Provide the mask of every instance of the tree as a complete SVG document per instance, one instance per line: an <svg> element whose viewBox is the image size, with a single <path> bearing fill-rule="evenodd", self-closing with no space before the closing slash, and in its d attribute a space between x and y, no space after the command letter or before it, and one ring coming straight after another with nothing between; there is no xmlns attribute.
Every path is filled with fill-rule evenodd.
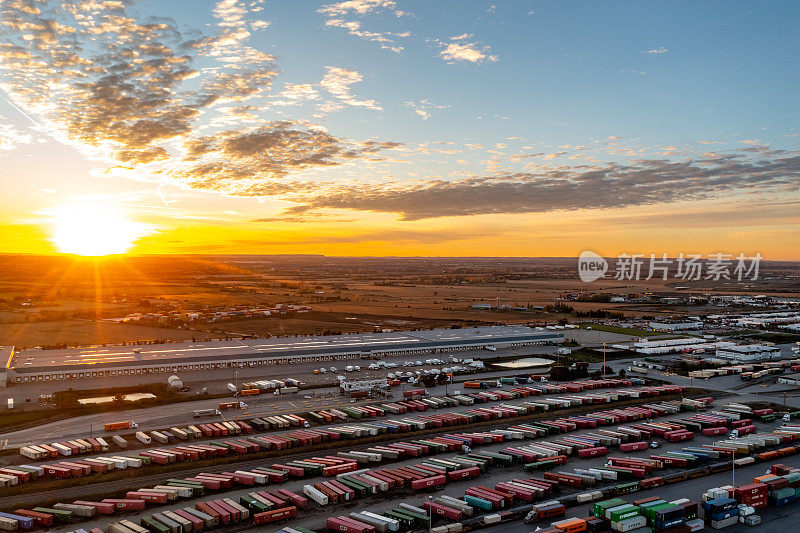
<svg viewBox="0 0 800 533"><path fill-rule="evenodd" d="M618 374L619 378L625 378L626 376L626 371L623 367L619 372Z"/></svg>

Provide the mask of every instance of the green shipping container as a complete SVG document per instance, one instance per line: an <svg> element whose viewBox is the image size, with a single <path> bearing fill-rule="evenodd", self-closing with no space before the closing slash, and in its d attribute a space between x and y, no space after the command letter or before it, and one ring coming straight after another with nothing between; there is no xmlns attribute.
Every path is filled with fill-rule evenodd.
<svg viewBox="0 0 800 533"><path fill-rule="evenodd" d="M633 505L628 505L623 508L618 509L611 511L609 518L612 522L618 522L640 515L640 511L639 508Z"/></svg>
<svg viewBox="0 0 800 533"><path fill-rule="evenodd" d="M677 505L669 503L662 503L662 504L650 506L645 510L641 513L646 517L648 525L652 525L654 522L656 511L675 508Z"/></svg>
<svg viewBox="0 0 800 533"><path fill-rule="evenodd" d="M603 519L605 518L605 510L622 505L628 503L619 498L614 498L614 499L598 502L594 504L593 511L594 516Z"/></svg>
<svg viewBox="0 0 800 533"><path fill-rule="evenodd" d="M74 515L72 511L61 510L41 507L34 507L32 510L36 512L53 515L55 521L62 523L67 523L72 521Z"/></svg>
<svg viewBox="0 0 800 533"><path fill-rule="evenodd" d="M170 533L170 528L160 522L149 516L141 517L140 525L149 531L153 533Z"/></svg>

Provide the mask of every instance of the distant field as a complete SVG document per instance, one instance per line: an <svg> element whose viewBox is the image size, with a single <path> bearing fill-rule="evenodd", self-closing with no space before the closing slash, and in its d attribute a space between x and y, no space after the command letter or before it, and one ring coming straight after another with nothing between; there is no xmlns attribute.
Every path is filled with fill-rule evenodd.
<svg viewBox="0 0 800 533"><path fill-rule="evenodd" d="M163 339L168 340L186 340L196 337L200 339L220 337L212 333L201 333L177 329L170 329L105 322L81 321L73 321L0 324L0 345L13 345L19 348L37 346L43 344L53 345L57 344L80 345L115 343L131 341Z"/></svg>

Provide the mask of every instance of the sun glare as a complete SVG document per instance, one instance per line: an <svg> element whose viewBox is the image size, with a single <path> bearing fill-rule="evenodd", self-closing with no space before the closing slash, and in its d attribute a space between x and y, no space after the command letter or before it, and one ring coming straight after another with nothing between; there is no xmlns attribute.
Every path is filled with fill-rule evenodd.
<svg viewBox="0 0 800 533"><path fill-rule="evenodd" d="M57 207L52 210L52 240L59 252L87 256L102 256L127 253L138 239L155 231L151 225L132 220L122 207L111 202L96 200L81 200L83 201Z"/></svg>

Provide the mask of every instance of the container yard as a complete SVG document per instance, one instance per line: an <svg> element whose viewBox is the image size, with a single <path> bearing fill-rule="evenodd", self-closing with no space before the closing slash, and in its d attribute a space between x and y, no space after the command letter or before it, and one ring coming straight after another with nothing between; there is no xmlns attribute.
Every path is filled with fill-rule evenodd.
<svg viewBox="0 0 800 533"><path fill-rule="evenodd" d="M26 463L1 468L0 510L52 531L124 531L132 525L150 531L246 530L269 524L287 531L401 531L430 528L490 528L496 522L522 523L533 507L559 531L578 530L588 517L566 514L578 503L658 489L736 469L740 471L767 461L792 466L800 436L800 424L761 421L765 413L746 413L737 405L716 404L710 397L680 398L681 387L637 385L633 380L607 379L554 384L538 383L460 393L456 397L428 395L423 388L398 400L286 415L223 420L135 433L133 440L141 449L129 450L89 440L32 444L35 458L19 450ZM773 490L766 493L776 504L789 505L788 491L771 480ZM633 531L641 518L619 514L614 521ZM670 524L671 514L658 515L658 525ZM14 493L41 485L45 490ZM73 484L80 477L94 482Z"/></svg>

